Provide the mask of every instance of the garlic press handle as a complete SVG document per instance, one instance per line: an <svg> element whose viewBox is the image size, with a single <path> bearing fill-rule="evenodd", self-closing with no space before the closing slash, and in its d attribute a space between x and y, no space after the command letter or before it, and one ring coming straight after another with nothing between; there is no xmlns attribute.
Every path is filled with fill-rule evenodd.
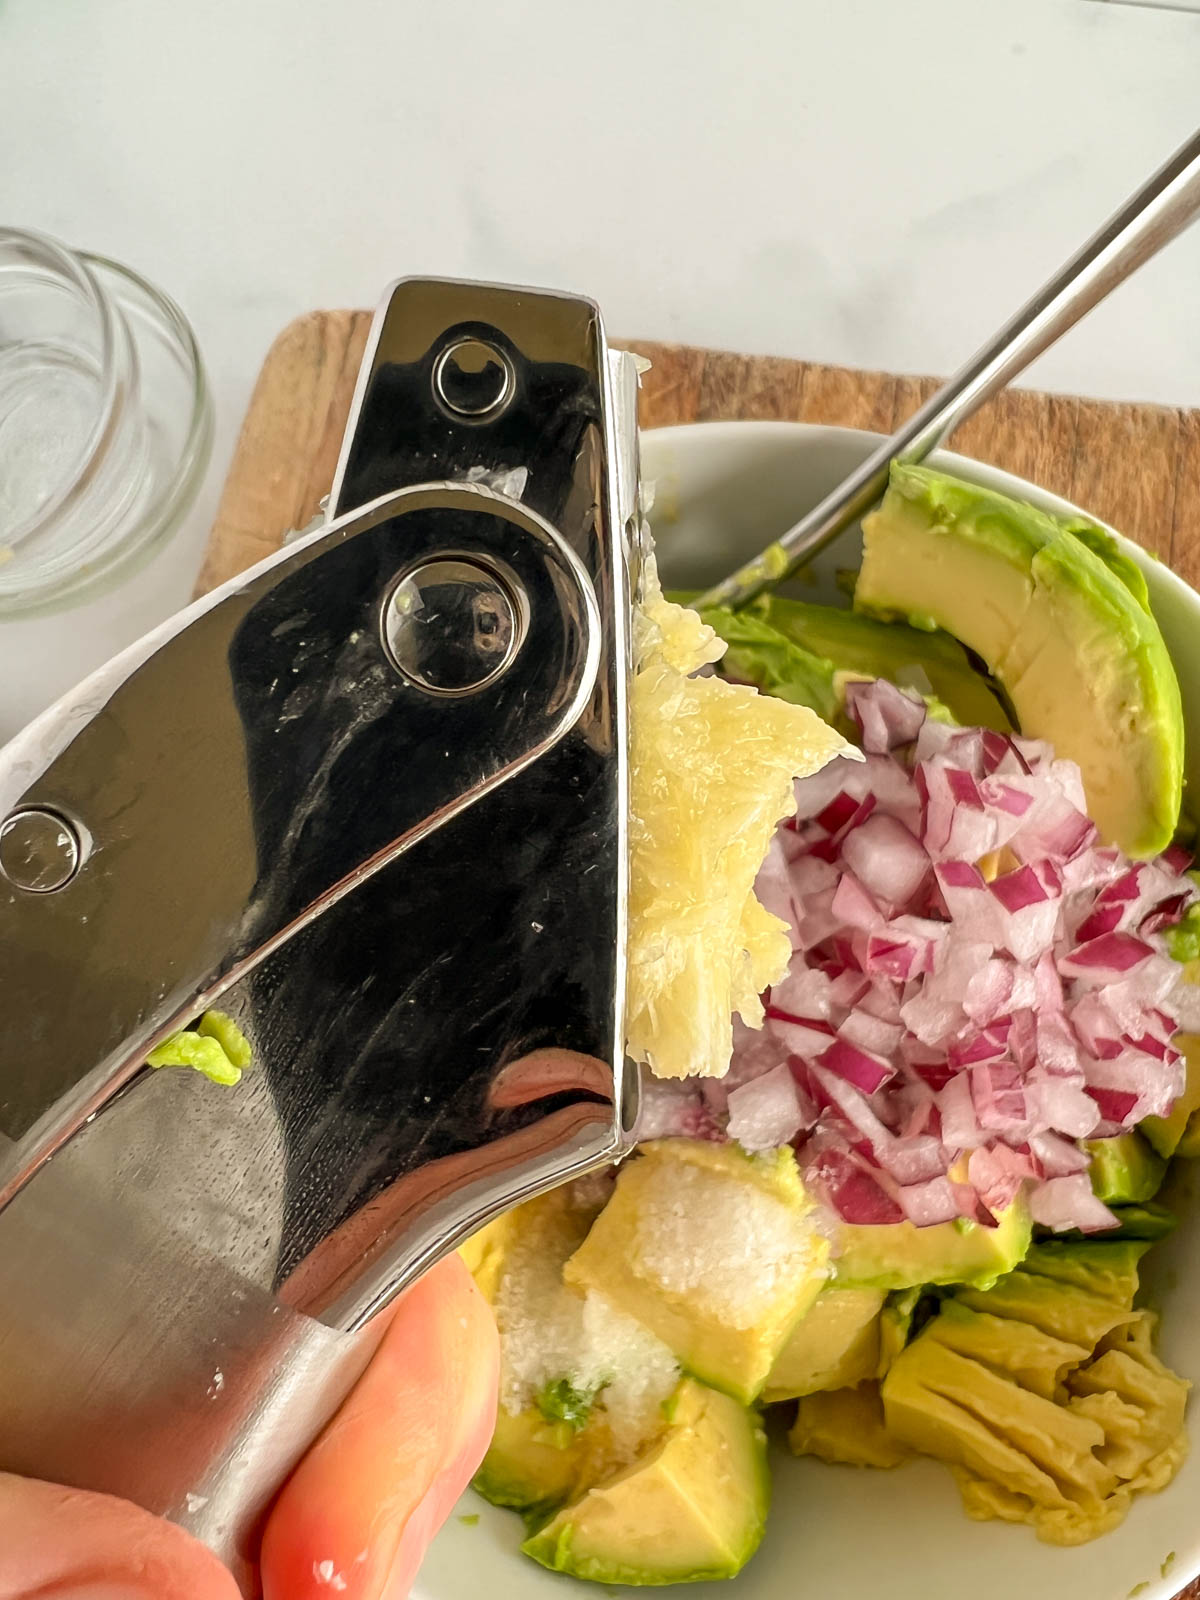
<svg viewBox="0 0 1200 1600"><path fill-rule="evenodd" d="M368 1359L374 1313L475 1226L507 1205L617 1155L634 1112L622 1054L628 545L637 460L630 399L590 302L529 291L411 279L390 289L373 327L332 501L336 517L137 644L0 753L0 993L0 1083L0 1468L122 1495L187 1526L227 1560L250 1595L263 1510ZM152 1044L214 1004L234 1014L252 1042L256 1064L235 1090L142 1066Z"/></svg>

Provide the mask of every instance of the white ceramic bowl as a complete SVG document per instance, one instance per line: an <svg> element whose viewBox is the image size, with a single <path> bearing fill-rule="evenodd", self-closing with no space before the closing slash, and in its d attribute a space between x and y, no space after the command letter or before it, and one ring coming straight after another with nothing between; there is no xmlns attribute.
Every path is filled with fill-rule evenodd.
<svg viewBox="0 0 1200 1600"><path fill-rule="evenodd" d="M744 1573L729 1586L691 1585L673 1591L692 1600L707 1594L737 1600L942 1600L959 1595L975 1600L1124 1600L1141 1583L1140 1600L1167 1600L1200 1571L1200 1446L1166 1492L1137 1499L1123 1527L1091 1544L1066 1550L1040 1544L1028 1527L968 1521L948 1471L937 1463L919 1460L891 1473L833 1467L775 1451L773 1506L763 1547ZM776 536L867 454L877 436L848 430L781 423L717 423L665 429L643 435L643 473L656 484L654 530L667 586L700 586L722 575ZM607 1591L549 1573L519 1555L520 1521L468 1494L433 1546L414 1591L414 1600L588 1600ZM1148 1256L1144 1278L1151 1301L1163 1307L1162 1354L1176 1370L1200 1383L1200 1260L1190 1269L1200 1238L1194 1206L1177 1233ZM1178 669L1183 691L1192 793L1200 792L1200 597L1161 564L1128 545L1145 572L1154 609ZM1067 502L996 469L945 453L938 464L971 479L1060 512ZM824 554L799 592L837 604L836 569L859 565L859 537L851 533Z"/></svg>

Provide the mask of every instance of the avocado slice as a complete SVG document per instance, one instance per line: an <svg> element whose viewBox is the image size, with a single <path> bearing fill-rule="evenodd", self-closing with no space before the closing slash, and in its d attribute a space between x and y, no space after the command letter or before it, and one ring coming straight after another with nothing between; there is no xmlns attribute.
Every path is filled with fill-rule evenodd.
<svg viewBox="0 0 1200 1600"><path fill-rule="evenodd" d="M895 1358L905 1347L909 1339L918 1304L922 1297L922 1288L914 1287L889 1294L879 1318L879 1362L874 1376L879 1379L884 1376Z"/></svg>
<svg viewBox="0 0 1200 1600"><path fill-rule="evenodd" d="M912 1448L958 1465L979 1476L997 1482L1044 1508L1094 1507L1117 1487L1117 1477L1095 1454L1105 1441L1101 1424L1024 1388L1001 1370L955 1351L930 1335L937 1319L896 1360L881 1387L887 1431Z"/></svg>
<svg viewBox="0 0 1200 1600"><path fill-rule="evenodd" d="M956 1299L947 1299L928 1326L925 1336L951 1349L1009 1374L1020 1386L1051 1401L1056 1397L1068 1373L1090 1357L1091 1348L1062 1340L1029 1323L1019 1322L971 1307Z"/></svg>
<svg viewBox="0 0 1200 1600"><path fill-rule="evenodd" d="M1200 1035L1177 1035L1174 1043L1184 1056L1186 1074L1184 1090L1166 1117L1146 1117L1139 1126L1139 1130L1161 1156L1168 1158L1177 1153L1187 1156L1200 1155L1200 1149L1191 1143L1193 1114L1200 1108ZM1189 1140L1188 1148L1181 1148L1186 1136Z"/></svg>
<svg viewBox="0 0 1200 1600"><path fill-rule="evenodd" d="M925 631L897 622L885 622L857 611L809 603L769 593L739 613L715 608L704 615L720 636L727 639L726 629L744 630L753 622L767 625L795 650L803 650L812 659L828 661L836 674L846 673L871 679L879 678L935 698L957 722L965 726L982 726L1006 733L1012 726L1004 707L984 676L976 670L960 642L944 631Z"/></svg>
<svg viewBox="0 0 1200 1600"><path fill-rule="evenodd" d="M795 1455L811 1455L829 1463L885 1469L900 1465L910 1457L910 1451L889 1434L886 1427L879 1383L870 1379L853 1387L817 1392L800 1399L796 1419L788 1435L790 1447Z"/></svg>
<svg viewBox="0 0 1200 1600"><path fill-rule="evenodd" d="M592 1411L593 1394L580 1394L565 1377L546 1384L532 1403L514 1412L499 1404L492 1439L472 1486L493 1504L517 1510L534 1520L545 1516L591 1481L613 1469L621 1456L603 1408ZM565 1185L504 1213L468 1239L458 1250L490 1304L502 1303L501 1288L510 1269L522 1273L533 1256L555 1270L571 1255L585 1236L601 1206L600 1198L581 1193L575 1185ZM644 1431L647 1438L656 1433L659 1419L652 1414ZM502 1322L502 1347L507 1334Z"/></svg>
<svg viewBox="0 0 1200 1600"><path fill-rule="evenodd" d="M1182 794L1183 721L1178 681L1157 624L1118 574L1062 521L1030 506L923 467L893 465L887 493L879 509L863 520L864 554L855 594L855 607L877 616L916 619L948 630L980 656L1009 698L1024 733L1050 741L1058 754L1080 764L1091 816L1105 838L1136 858L1153 856L1168 845L1178 824Z"/></svg>
<svg viewBox="0 0 1200 1600"><path fill-rule="evenodd" d="M574 1494L591 1477L597 1455L595 1438L562 1422L548 1422L535 1406L512 1415L501 1407L498 1411L492 1441L471 1486L491 1504L520 1511L534 1518L544 1517Z"/></svg>
<svg viewBox="0 0 1200 1600"><path fill-rule="evenodd" d="M966 1287L957 1291L955 1297L962 1305L1017 1322L1024 1322L1061 1341L1090 1351L1114 1329L1133 1320L1133 1314L1127 1305L1075 1285L1017 1270L1002 1278L988 1290Z"/></svg>
<svg viewBox="0 0 1200 1600"><path fill-rule="evenodd" d="M870 1287L891 1290L927 1284L971 1283L985 1287L1019 1263L1031 1241L1031 1219L1026 1201L1020 1196L1001 1213L994 1228L961 1219L919 1228L907 1221L876 1225L843 1225L838 1234L840 1251L834 1263L837 1287Z"/></svg>
<svg viewBox="0 0 1200 1600"><path fill-rule="evenodd" d="M1090 1175L1093 1191L1104 1203L1141 1203L1152 1198L1162 1184L1167 1162L1138 1131L1131 1130L1112 1137L1081 1141L1082 1148L1091 1158Z"/></svg>
<svg viewBox="0 0 1200 1600"><path fill-rule="evenodd" d="M746 1404L756 1399L793 1328L814 1303L828 1276L829 1241L815 1227L814 1207L804 1190L791 1148L750 1157L735 1145L720 1146L686 1138L650 1142L620 1170L615 1192L564 1269L564 1281L578 1289L598 1291L664 1342L688 1372Z"/></svg>
<svg viewBox="0 0 1200 1600"><path fill-rule="evenodd" d="M1143 1311L1109 1340L1093 1361L1072 1375L1068 1382L1076 1412L1099 1420L1106 1433L1105 1461L1124 1479L1131 1480L1134 1487L1159 1488L1171 1477L1188 1450L1183 1418L1190 1384L1166 1367L1152 1350L1154 1314Z"/></svg>
<svg viewBox="0 0 1200 1600"><path fill-rule="evenodd" d="M1101 560L1126 588L1144 611L1151 612L1148 586L1143 573L1134 561L1123 553L1114 537L1094 524L1080 518L1058 519L1065 530L1087 546Z"/></svg>
<svg viewBox="0 0 1200 1600"><path fill-rule="evenodd" d="M840 1389L876 1376L880 1361L880 1315L886 1296L881 1289L823 1289L806 1315L799 1321L771 1368L762 1395L764 1403L774 1403L825 1390Z"/></svg>
<svg viewBox="0 0 1200 1600"><path fill-rule="evenodd" d="M1029 1250L1019 1269L1022 1273L1079 1288L1126 1308L1131 1307L1139 1285L1138 1263L1150 1246L1148 1241L1134 1239L1106 1241L1092 1240L1080 1243L1047 1241L1036 1244Z"/></svg>
<svg viewBox="0 0 1200 1600"><path fill-rule="evenodd" d="M769 1501L766 1439L757 1415L724 1395L686 1378L675 1394L671 1417L660 1439L628 1467L592 1487L560 1510L521 1546L528 1556L551 1570L602 1583L645 1586L734 1577L755 1552L762 1538Z"/></svg>
<svg viewBox="0 0 1200 1600"><path fill-rule="evenodd" d="M765 596L743 611L709 607L701 615L729 645L720 667L726 675L754 684L761 692L812 708L827 721L841 726L846 678L884 679L923 694L931 715L942 720L1009 731L1012 725L1005 709L982 675L973 669L963 647L946 633L926 633L900 624L891 624L848 610Z"/></svg>
<svg viewBox="0 0 1200 1600"><path fill-rule="evenodd" d="M724 675L753 684L762 692L792 703L808 706L827 722L834 723L841 705L834 662L785 637L760 610L735 611L715 607L704 610L700 615L729 646L719 665Z"/></svg>
<svg viewBox="0 0 1200 1600"><path fill-rule="evenodd" d="M1083 1542L1121 1522L1134 1492L1164 1487L1186 1454L1183 1414L1188 1385L1165 1367L1151 1349L1154 1314L1130 1309L1138 1284L1138 1262L1148 1245L1139 1241L1067 1243L1058 1240L1032 1248L1025 1263L987 1292L959 1289L896 1360L882 1386L887 1431L914 1448L948 1461L955 1471L968 1515L1032 1522L1040 1538L1065 1545Z"/></svg>

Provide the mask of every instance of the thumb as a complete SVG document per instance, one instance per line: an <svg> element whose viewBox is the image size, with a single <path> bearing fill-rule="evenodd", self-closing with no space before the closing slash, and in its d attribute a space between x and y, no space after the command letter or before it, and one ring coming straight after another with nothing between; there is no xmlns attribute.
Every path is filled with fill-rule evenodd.
<svg viewBox="0 0 1200 1600"><path fill-rule="evenodd" d="M497 1401L498 1345L492 1314L460 1258L454 1255L429 1272L400 1300L366 1373L284 1488L267 1522L260 1563L265 1600L328 1600L335 1593L347 1600L404 1600L427 1545L468 1482L489 1443Z"/></svg>

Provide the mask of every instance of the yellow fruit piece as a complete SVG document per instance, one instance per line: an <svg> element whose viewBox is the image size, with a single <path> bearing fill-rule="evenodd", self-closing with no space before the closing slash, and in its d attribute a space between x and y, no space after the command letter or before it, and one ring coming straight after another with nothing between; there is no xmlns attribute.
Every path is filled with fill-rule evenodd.
<svg viewBox="0 0 1200 1600"><path fill-rule="evenodd" d="M791 951L785 925L761 906L752 889L777 822L794 811L793 780L816 771L836 754L857 754L810 710L710 676L688 676L721 656L725 645L696 614L663 598L651 561L646 573L645 596L635 623L635 672L630 691L630 878L626 1026L628 1053L663 1078L724 1075L732 1052L733 1012L754 1027L763 1021L759 993L784 975Z"/></svg>
<svg viewBox="0 0 1200 1600"><path fill-rule="evenodd" d="M878 1382L865 1380L856 1386L814 1393L800 1399L796 1419L788 1435L793 1454L814 1456L829 1463L885 1469L900 1465L909 1458L910 1451L887 1432Z"/></svg>

